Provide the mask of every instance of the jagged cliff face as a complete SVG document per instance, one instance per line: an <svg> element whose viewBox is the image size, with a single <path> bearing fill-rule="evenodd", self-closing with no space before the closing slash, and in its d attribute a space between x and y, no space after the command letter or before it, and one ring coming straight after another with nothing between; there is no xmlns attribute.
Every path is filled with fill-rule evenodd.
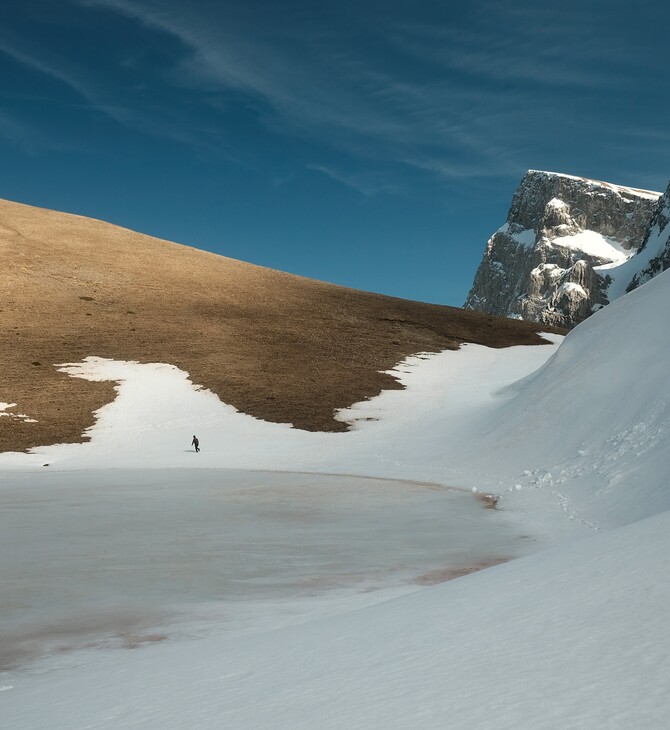
<svg viewBox="0 0 670 730"><path fill-rule="evenodd" d="M670 183L664 194L659 200L656 210L651 220L648 231L639 253L635 258L640 259L645 263L637 267L638 271L627 286L625 291L630 291L662 272L670 268Z"/></svg>
<svg viewBox="0 0 670 730"><path fill-rule="evenodd" d="M634 256L643 243L660 194L556 173L529 171L515 193L506 223L489 240L484 256L465 304L467 308L569 328L574 326L609 301L608 285L613 281L601 268L617 267Z"/></svg>

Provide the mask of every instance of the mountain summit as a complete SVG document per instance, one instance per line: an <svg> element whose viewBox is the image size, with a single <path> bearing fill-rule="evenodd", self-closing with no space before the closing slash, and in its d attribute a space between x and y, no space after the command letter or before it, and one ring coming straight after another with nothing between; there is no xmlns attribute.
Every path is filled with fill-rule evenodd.
<svg viewBox="0 0 670 730"><path fill-rule="evenodd" d="M650 222L658 213L660 193L632 188L564 174L531 170L525 175L514 196L506 223L490 238L464 307L470 309L570 328L624 292L638 272L651 265L651 259L659 254L654 241L648 247L649 255L637 258L650 236ZM659 225L666 219L661 214ZM631 267L622 267L630 261Z"/></svg>

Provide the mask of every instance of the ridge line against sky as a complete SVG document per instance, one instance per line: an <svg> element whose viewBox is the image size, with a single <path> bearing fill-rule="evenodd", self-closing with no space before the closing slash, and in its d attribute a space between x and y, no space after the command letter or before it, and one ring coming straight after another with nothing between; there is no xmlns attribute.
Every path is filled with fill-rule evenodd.
<svg viewBox="0 0 670 730"><path fill-rule="evenodd" d="M502 224L518 181L528 168L556 170L642 188L665 189L670 169L669 134L665 126L669 102L659 90L670 11L658 1L637 9L619 0L568 0L560 7L519 0L505 3L477 0L464 7L451 3L314 3L253 0L244 4L203 0L67 0L57 6L45 0L7 3L0 33L0 66L3 71L0 142L6 160L0 197L88 215L248 261L359 288L460 306L463 302L488 237Z"/></svg>

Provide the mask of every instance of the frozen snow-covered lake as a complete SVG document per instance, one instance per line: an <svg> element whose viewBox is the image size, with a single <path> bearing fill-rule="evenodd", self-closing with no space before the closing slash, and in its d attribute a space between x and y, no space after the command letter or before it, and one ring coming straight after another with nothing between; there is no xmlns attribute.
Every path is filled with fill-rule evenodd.
<svg viewBox="0 0 670 730"><path fill-rule="evenodd" d="M346 476L219 470L106 470L93 471L6 474L0 482L0 633L0 666L8 668L47 653L85 646L134 646L167 638L206 635L210 632L269 628L347 607L362 606L445 579L459 572L529 552L529 541L501 512L487 509L470 493L421 483Z"/></svg>

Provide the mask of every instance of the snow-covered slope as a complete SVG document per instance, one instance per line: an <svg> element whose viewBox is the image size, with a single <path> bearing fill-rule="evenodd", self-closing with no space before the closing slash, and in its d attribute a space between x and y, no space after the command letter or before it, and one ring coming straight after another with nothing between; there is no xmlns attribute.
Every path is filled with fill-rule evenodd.
<svg viewBox="0 0 670 730"><path fill-rule="evenodd" d="M298 625L198 641L168 641L136 650L87 651L46 660L30 670L3 677L2 722L8 728L241 728L374 728L590 729L599 728L662 730L670 726L667 607L670 596L670 489L670 396L668 392L670 272L665 272L617 300L574 329L559 345L491 350L473 345L437 356L412 358L399 371L408 389L387 393L340 414L357 426L349 433L306 434L282 425L261 423L220 403L211 393L193 390L184 374L168 366L142 366L93 360L69 367L73 375L119 380L119 398L102 412L90 443L3 455L4 484L18 471L28 480L33 469L84 480L92 467L186 466L203 457L201 465L310 470L419 478L464 487L500 489L502 513L534 533L544 529L555 547L478 573L359 610L343 605L336 615ZM187 451L192 432L201 436L202 454Z"/></svg>
<svg viewBox="0 0 670 730"><path fill-rule="evenodd" d="M609 281L597 275L603 269L613 269L632 259L642 246L660 194L557 173L528 171L515 193L506 222L489 241L464 307L513 317L571 328L614 297L608 289ZM640 258L633 266L638 272L643 265Z"/></svg>
<svg viewBox="0 0 670 730"><path fill-rule="evenodd" d="M513 396L491 415L492 429L481 444L488 460L499 463L511 474L518 472L522 483L565 496L582 515L599 522L613 521L619 524L670 509L667 471L670 464L670 395L667 390L670 355L670 324L664 313L670 308L670 273L664 273L598 312L571 332L550 360L534 374L510 387L506 394Z"/></svg>
<svg viewBox="0 0 670 730"><path fill-rule="evenodd" d="M373 607L277 631L235 638L157 645L139 651L89 652L18 681L1 696L3 727L15 730L69 730L130 728L184 730L231 728L238 730L369 730L380 728L387 730L595 730L665 730L670 722L667 610L670 594L670 517L667 513L618 530L503 565Z"/></svg>

